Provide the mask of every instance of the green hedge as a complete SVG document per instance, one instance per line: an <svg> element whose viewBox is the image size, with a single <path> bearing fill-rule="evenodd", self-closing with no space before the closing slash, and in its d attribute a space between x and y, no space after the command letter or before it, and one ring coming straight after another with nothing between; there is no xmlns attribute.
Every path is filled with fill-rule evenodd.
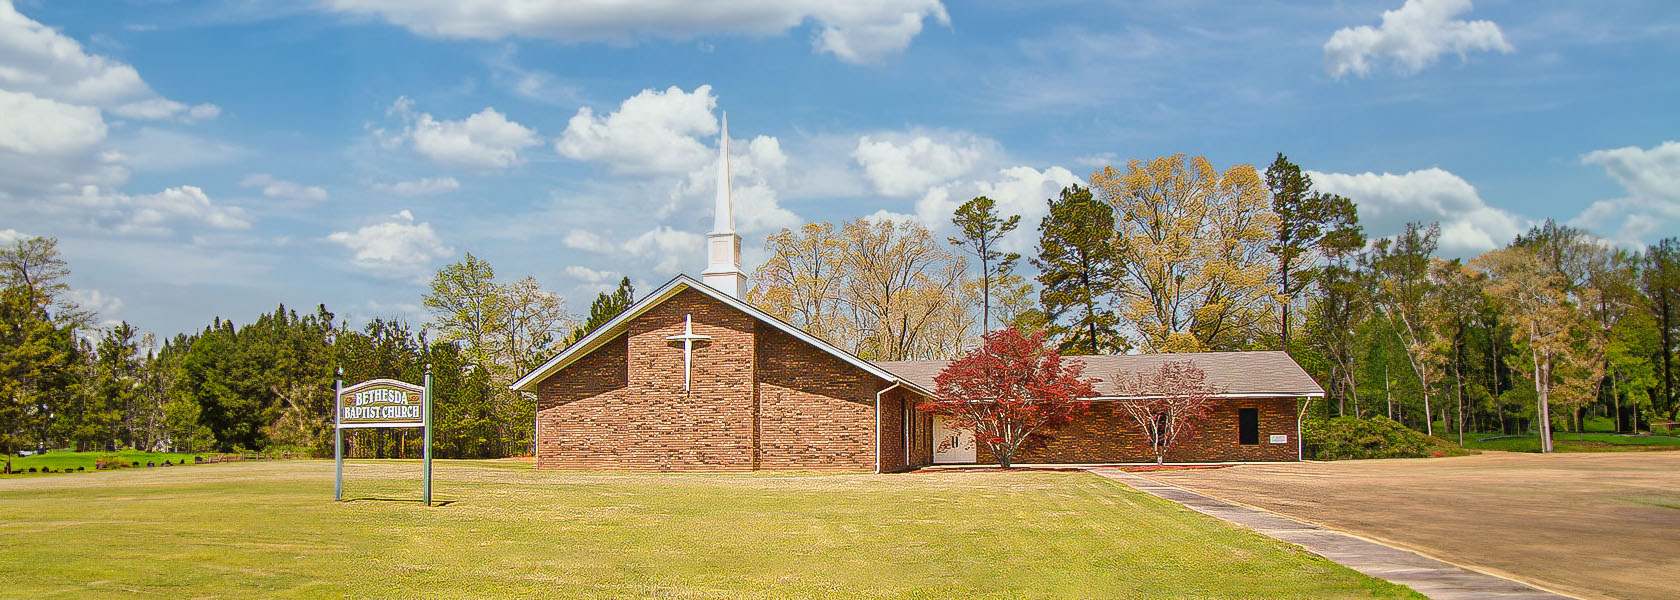
<svg viewBox="0 0 1680 600"><path fill-rule="evenodd" d="M1390 458L1414 458L1467 455L1468 451L1442 439L1429 436L1382 416L1368 418L1340 417L1305 424L1306 455L1317 460L1336 460Z"/></svg>

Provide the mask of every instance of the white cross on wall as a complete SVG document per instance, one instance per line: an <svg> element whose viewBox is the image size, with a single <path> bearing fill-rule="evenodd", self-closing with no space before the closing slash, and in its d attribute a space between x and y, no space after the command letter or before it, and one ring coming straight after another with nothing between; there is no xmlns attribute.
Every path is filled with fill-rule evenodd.
<svg viewBox="0 0 1680 600"><path fill-rule="evenodd" d="M683 334L668 336L667 340L683 342L684 350L685 384L685 392L690 390L693 342L697 341L710 340L711 336L694 334L692 327L692 315L688 313L685 317L685 330Z"/></svg>

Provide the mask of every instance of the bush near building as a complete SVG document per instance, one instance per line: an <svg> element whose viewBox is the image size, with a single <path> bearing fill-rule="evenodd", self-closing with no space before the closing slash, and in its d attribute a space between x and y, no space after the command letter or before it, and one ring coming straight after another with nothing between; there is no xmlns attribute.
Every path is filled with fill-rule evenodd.
<svg viewBox="0 0 1680 600"><path fill-rule="evenodd" d="M1303 424L1307 458L1318 460L1337 460L1391 458L1417 458L1466 455L1471 452L1444 440L1424 434L1383 416L1366 418L1340 417L1319 421L1310 420Z"/></svg>

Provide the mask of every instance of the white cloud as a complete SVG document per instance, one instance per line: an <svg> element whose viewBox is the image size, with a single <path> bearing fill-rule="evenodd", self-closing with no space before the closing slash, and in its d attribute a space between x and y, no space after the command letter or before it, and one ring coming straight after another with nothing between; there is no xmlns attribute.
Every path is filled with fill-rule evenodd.
<svg viewBox="0 0 1680 600"><path fill-rule="evenodd" d="M457 190L460 186L459 182L453 177L432 178L427 177L415 180L401 181L390 183L374 183L372 186L375 191L410 197L438 194Z"/></svg>
<svg viewBox="0 0 1680 600"><path fill-rule="evenodd" d="M89 185L73 192L49 196L37 208L43 212L82 222L91 229L98 231L155 235L171 235L180 227L207 227L219 229L248 229L251 224L242 208L215 203L200 187L187 185L169 188L155 194L131 195Z"/></svg>
<svg viewBox="0 0 1680 600"><path fill-rule="evenodd" d="M776 137L758 136L750 140L732 140L730 161L731 181L731 196L736 231L749 233L778 230L785 227L793 227L802 222L798 216L780 205L778 191L786 182L788 158L783 152ZM689 173L685 180L672 187L669 203L659 211L660 216L666 216L684 206L703 206L708 218L715 204L717 171L714 158Z"/></svg>
<svg viewBox="0 0 1680 600"><path fill-rule="evenodd" d="M862 220L874 223L891 222L897 224L905 224L910 223L921 224L921 220L915 215L895 212L884 209L878 209L876 212L860 217Z"/></svg>
<svg viewBox="0 0 1680 600"><path fill-rule="evenodd" d="M98 289L77 288L69 292L70 300L85 310L90 310L102 318L100 323L101 327L110 327L119 323L120 319L113 318L115 314L122 310L124 303L121 298L103 293Z"/></svg>
<svg viewBox="0 0 1680 600"><path fill-rule="evenodd" d="M1463 256L1478 253L1505 245L1530 226L1529 220L1486 204L1473 186L1458 176L1438 167L1401 174L1373 173L1348 174L1309 172L1316 189L1350 198L1356 204L1361 224L1370 236L1383 237L1400 233L1408 222L1439 222L1441 226L1440 248L1445 254Z"/></svg>
<svg viewBox="0 0 1680 600"><path fill-rule="evenodd" d="M610 271L598 270L576 265L570 265L563 270L567 275L586 283L600 283L616 277L618 275Z"/></svg>
<svg viewBox="0 0 1680 600"><path fill-rule="evenodd" d="M68 104L45 98L26 92L11 92L0 88L0 113L7 116L0 119L0 149L26 155L49 156L59 157L87 151L106 139L107 128L97 108Z"/></svg>
<svg viewBox="0 0 1680 600"><path fill-rule="evenodd" d="M691 93L674 86L663 91L646 89L623 101L617 109L602 118L586 107L579 109L555 144L556 152L571 159L603 162L615 174L639 177L637 182L668 189L667 201L653 210L654 217L663 219L679 211L704 207L709 215L715 197L717 148L701 138L719 133L719 121L712 113L717 103L709 85L699 85ZM771 230L797 225L801 219L780 205L777 190L787 183L788 158L775 137L761 135L748 140L732 139L730 160L737 231L748 232Z"/></svg>
<svg viewBox="0 0 1680 600"><path fill-rule="evenodd" d="M675 230L667 226L659 226L630 239L624 243L623 248L629 255L650 263L649 268L658 273L676 273L684 263L692 264L696 257L703 256L705 237L699 234L683 231Z"/></svg>
<svg viewBox="0 0 1680 600"><path fill-rule="evenodd" d="M879 193L890 196L907 196L925 193L929 187L947 182L974 171L985 160L1001 152L995 141L964 133L924 133L910 132L861 136L851 154L858 165L863 168L866 177Z"/></svg>
<svg viewBox="0 0 1680 600"><path fill-rule="evenodd" d="M121 155L123 164L142 172L167 172L232 163L253 156L253 151L244 147L187 133L148 126L144 126L131 133L112 140L112 145Z"/></svg>
<svg viewBox="0 0 1680 600"><path fill-rule="evenodd" d="M21 240L31 239L37 236L17 231L14 229L6 228L8 229L0 229L0 246L10 246Z"/></svg>
<svg viewBox="0 0 1680 600"><path fill-rule="evenodd" d="M175 101L162 98L153 98L146 100L119 105L109 109L113 114L125 118L147 120L160 120L174 118L182 122L190 123L217 118L220 113L220 106L206 103L190 106Z"/></svg>
<svg viewBox="0 0 1680 600"><path fill-rule="evenodd" d="M209 109L201 109L163 98L150 88L132 66L95 54L86 53L81 43L18 12L10 0L0 0L0 87L14 92L24 92L66 103L103 108L126 118L141 119L165 119L184 113L195 120L215 116Z"/></svg>
<svg viewBox="0 0 1680 600"><path fill-rule="evenodd" d="M562 238L562 243L565 247L600 253L609 253L615 250L614 246L596 234L585 230L571 230Z"/></svg>
<svg viewBox="0 0 1680 600"><path fill-rule="evenodd" d="M481 170L495 170L522 164L521 150L542 143L535 131L508 119L500 112L488 107L462 120L436 120L430 113L414 113L412 99L400 96L389 112L403 116L405 128L401 135L388 141L393 146L407 141L415 151L437 164Z"/></svg>
<svg viewBox="0 0 1680 600"><path fill-rule="evenodd" d="M679 173L698 168L710 162L715 153L698 140L696 136L717 134L719 125L711 112L717 103L709 85L700 85L690 94L673 85L663 92L646 89L622 102L617 110L604 117L597 117L589 107L583 107L569 120L567 128L555 143L555 150L563 156L577 160L606 162L615 172L635 174L654 173Z"/></svg>
<svg viewBox="0 0 1680 600"><path fill-rule="evenodd" d="M278 179L268 174L250 174L241 181L241 187L260 187L264 196L272 199L293 200L312 202L324 201L328 195L324 188L317 186L307 186L293 182Z"/></svg>
<svg viewBox="0 0 1680 600"><path fill-rule="evenodd" d="M949 17L939 0L855 0L843 3L824 0L716 0L705 2L672 2L668 0L628 0L608 3L598 2L507 0L327 0L326 6L339 12L375 16L421 35L454 38L499 39L511 36L553 39L570 42L626 42L648 37L680 40L715 34L773 35L782 33L810 22L814 23L813 49L853 63L873 62L902 51L920 31L926 18L949 25Z"/></svg>
<svg viewBox="0 0 1680 600"><path fill-rule="evenodd" d="M1106 166L1110 166L1124 163L1115 152L1102 152L1076 158L1074 162L1080 165L1099 169Z"/></svg>
<svg viewBox="0 0 1680 600"><path fill-rule="evenodd" d="M1583 164L1600 166L1623 187L1627 195L1621 198L1596 202L1570 223L1598 231L1625 243L1635 243L1680 221L1680 141L1666 141L1649 149L1633 146L1589 152L1580 158ZM1617 229L1612 233L1603 229L1611 227Z"/></svg>
<svg viewBox="0 0 1680 600"><path fill-rule="evenodd" d="M352 251L354 265L375 275L401 279L419 279L425 276L432 261L453 254L453 249L446 245L427 222L416 223L412 213L406 209L388 217L384 222L364 226L353 232L335 232L326 237L328 241L342 245Z"/></svg>
<svg viewBox="0 0 1680 600"><path fill-rule="evenodd" d="M1025 253L1031 249L1036 241L1036 227L1048 210L1047 200L1058 194L1063 188L1084 181L1066 168L1054 166L1040 170L1027 166L1013 166L996 171L986 178L966 181L932 188L916 203L916 216L924 226L936 231L948 229L955 208L975 197L985 196L995 201L999 214L1006 218L1011 215L1019 215L1022 221L1015 231L1004 238L1001 246L1004 250ZM881 218L895 218L893 214L882 212Z"/></svg>
<svg viewBox="0 0 1680 600"><path fill-rule="evenodd" d="M1451 52L1465 58L1469 52L1479 50L1509 53L1514 50L1496 24L1487 20L1469 21L1454 18L1471 10L1471 0L1407 0L1399 9L1383 12L1380 27L1361 26L1337 30L1323 46L1328 74L1337 79L1349 74L1368 76L1376 66L1374 62L1389 61L1396 72L1405 75L1415 74L1434 63L1441 55Z"/></svg>

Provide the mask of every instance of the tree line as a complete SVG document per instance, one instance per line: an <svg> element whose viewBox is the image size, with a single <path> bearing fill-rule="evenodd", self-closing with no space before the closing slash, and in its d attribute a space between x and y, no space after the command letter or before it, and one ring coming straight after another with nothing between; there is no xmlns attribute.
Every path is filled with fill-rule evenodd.
<svg viewBox="0 0 1680 600"><path fill-rule="evenodd" d="M1203 157L1168 156L1105 167L1049 199L1028 262L1038 271L1030 281L1017 271L1020 255L1000 250L1000 239L1020 224L988 197L976 197L955 209L949 249L918 223L858 219L840 224L814 223L770 235L748 299L760 308L868 359L956 358L1002 325L1045 334L1064 354L1287 350L1329 393L1316 417L1382 415L1433 435L1462 437L1464 432L1547 433L1554 427L1581 432L1589 419L1608 419L1619 432L1680 418L1672 361L1680 339L1680 241L1670 238L1641 250L1618 247L1586 231L1547 220L1501 247L1466 260L1438 257L1439 224L1411 222L1397 235L1371 238L1361 229L1355 200L1317 190L1308 174L1280 153L1263 173L1249 164L1217 169Z"/></svg>
<svg viewBox="0 0 1680 600"><path fill-rule="evenodd" d="M1219 170L1204 158L1175 155L1106 167L1049 199L1029 253L1009 252L1004 238L1023 223L983 195L960 205L951 216L956 235L941 241L918 222L871 219L809 224L769 235L747 301L868 360L956 358L1002 326L1042 334L1064 354L1284 349L1329 392L1317 416L1385 416L1427 433L1581 431L1590 419L1607 419L1624 432L1678 419L1672 358L1680 341L1680 241L1670 238L1638 251L1617 247L1585 231L1547 221L1490 252L1466 260L1438 257L1439 225L1414 222L1392 237L1368 238L1358 222L1355 200L1316 190L1308 175L1280 154L1263 173L1249 164ZM636 294L627 277L575 317L560 297L529 278L503 283L487 262L470 254L436 272L422 301L431 318L419 326L383 317L354 329L322 305L303 312L281 305L243 325L217 316L200 331L160 340L125 322L98 328L98 316L74 302L56 239L33 237L0 249L0 453L29 448L330 451L333 370L342 365L348 383L381 376L418 381L429 364L436 379L435 440L439 457L490 457L529 451L535 402L507 388L518 376L627 309ZM413 432L368 429L351 434L350 449L357 456L412 456L420 448Z"/></svg>
<svg viewBox="0 0 1680 600"><path fill-rule="evenodd" d="M243 325L217 316L201 330L159 340L126 322L96 328L98 316L75 303L67 282L70 271L53 238L32 238L0 251L0 455L26 449L224 451L266 451L320 456L331 455L333 388L337 368L347 384L380 377L419 382L429 367L434 377L434 453L445 458L501 457L529 452L535 403L507 389L519 375L627 306L633 293L626 279L615 292L601 295L584 325L567 313L562 298L529 279L499 284L490 264L470 254L435 273L423 302L433 319L417 329L401 319L376 318L354 329L322 305L306 313L281 305ZM354 457L418 457L422 440L415 430L363 429L347 431L347 451Z"/></svg>

